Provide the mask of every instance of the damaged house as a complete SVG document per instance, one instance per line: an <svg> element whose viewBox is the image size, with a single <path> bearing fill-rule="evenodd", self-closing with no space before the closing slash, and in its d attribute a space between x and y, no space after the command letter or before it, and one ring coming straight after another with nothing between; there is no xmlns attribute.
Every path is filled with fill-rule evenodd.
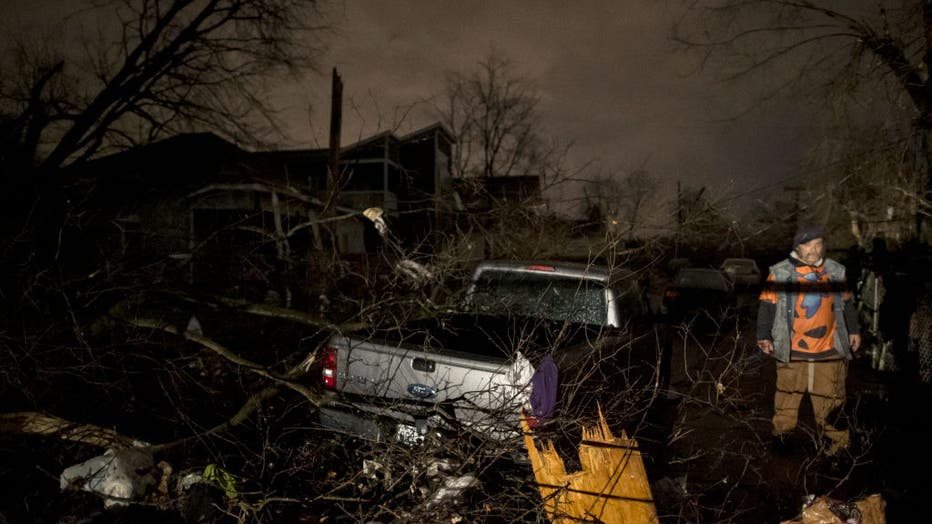
<svg viewBox="0 0 932 524"><path fill-rule="evenodd" d="M81 254L82 270L117 272L123 267L148 266L152 280L176 279L215 291L242 291L303 286L313 275L306 263L315 250L338 254L345 259L365 257L379 249L380 236L361 211L380 207L397 240L414 244L433 234L443 209L437 205L451 189L450 151L454 140L441 124L436 124L403 136L386 131L340 149L338 172L332 177L328 168L329 152L325 149L248 151L213 134L184 134L85 163L72 179L76 181L69 194L81 199L80 234L73 237Z"/></svg>

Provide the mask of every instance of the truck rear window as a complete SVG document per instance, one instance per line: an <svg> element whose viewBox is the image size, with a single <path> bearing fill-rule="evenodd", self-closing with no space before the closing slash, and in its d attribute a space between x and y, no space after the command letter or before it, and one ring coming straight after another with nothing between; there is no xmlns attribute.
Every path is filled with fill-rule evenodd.
<svg viewBox="0 0 932 524"><path fill-rule="evenodd" d="M607 314L605 286L598 282L543 273L518 273L511 271L488 270L481 273L475 285L470 301L471 307L481 313L494 315L509 314L540 317L553 320L578 322L592 324L604 324Z"/></svg>

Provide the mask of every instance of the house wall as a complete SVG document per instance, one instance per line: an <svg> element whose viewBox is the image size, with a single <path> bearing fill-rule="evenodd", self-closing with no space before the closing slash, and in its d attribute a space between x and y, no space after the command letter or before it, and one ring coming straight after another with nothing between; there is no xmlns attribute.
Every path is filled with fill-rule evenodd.
<svg viewBox="0 0 932 524"><path fill-rule="evenodd" d="M98 238L88 246L88 253L100 252L102 259L120 257L170 261L186 281L211 283L220 288L240 285L245 280L268 281L290 257L306 257L314 245L311 227L304 227L314 214L314 205L279 195L277 210L267 192L236 189L236 184L266 184L292 187L324 202L327 196L327 150L247 152L213 135L182 135L157 143L114 155L88 166L86 178L100 200L99 223L93 231ZM436 195L450 180L449 139L431 130L403 142L389 132L345 149L342 154L343 187L335 204L361 212L368 207L382 207L393 234L403 242L424 237L436 225ZM370 223L358 216L330 223L338 250L345 255L365 254L378 248L382 240ZM293 233L284 245L276 231ZM331 238L327 235L319 236L325 244Z"/></svg>

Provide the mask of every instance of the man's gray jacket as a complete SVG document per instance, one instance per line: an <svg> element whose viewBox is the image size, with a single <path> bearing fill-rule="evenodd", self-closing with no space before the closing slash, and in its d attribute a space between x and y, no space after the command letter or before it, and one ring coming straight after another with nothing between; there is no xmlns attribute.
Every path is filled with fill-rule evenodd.
<svg viewBox="0 0 932 524"><path fill-rule="evenodd" d="M789 362L791 353L792 330L799 285L794 276L794 265L790 260L786 259L770 267L770 272L774 280L765 284L774 286L777 299L775 309L765 307L765 301L760 304L758 324L758 339L772 339L774 348L773 356L780 362ZM835 323L833 347L840 355L849 360L853 358L849 345L849 330L846 324L844 307L845 269L843 265L831 259L825 259L823 264L829 278L830 292L833 296L833 312ZM765 318L772 314L773 318ZM769 334L767 329L770 325Z"/></svg>

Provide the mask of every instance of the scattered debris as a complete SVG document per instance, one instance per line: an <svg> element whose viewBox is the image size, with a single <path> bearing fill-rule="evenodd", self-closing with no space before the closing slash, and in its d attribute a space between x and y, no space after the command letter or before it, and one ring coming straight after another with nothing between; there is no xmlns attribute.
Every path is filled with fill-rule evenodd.
<svg viewBox="0 0 932 524"><path fill-rule="evenodd" d="M475 476L467 474L461 476L445 478L442 486L436 491L427 504L427 508L432 508L445 503L457 503L460 495L466 490L474 486L478 485L479 481Z"/></svg>
<svg viewBox="0 0 932 524"><path fill-rule="evenodd" d="M514 359L510 368L507 372L511 391L505 392L499 404L504 406L511 405L523 406L526 412L533 412L533 408L531 404L531 386L536 370L528 358L520 351L516 351Z"/></svg>
<svg viewBox="0 0 932 524"><path fill-rule="evenodd" d="M459 465L459 464L447 458L436 458L431 460L425 469L425 473L427 477L432 478L436 477L441 474L449 473L456 469Z"/></svg>
<svg viewBox="0 0 932 524"><path fill-rule="evenodd" d="M388 231L388 227L383 217L384 213L383 209L379 207L370 207L363 211L363 215L371 221L380 235L384 237Z"/></svg>
<svg viewBox="0 0 932 524"><path fill-rule="evenodd" d="M196 473L191 472L181 477L178 481L177 489L179 492L183 492L189 490L193 485L205 482L203 475Z"/></svg>
<svg viewBox="0 0 932 524"><path fill-rule="evenodd" d="M374 481L381 481L382 485L387 489L393 482L393 476L390 468L386 468L379 462L372 460L365 459L363 462L362 474L367 478Z"/></svg>
<svg viewBox="0 0 932 524"><path fill-rule="evenodd" d="M204 480L222 489L229 500L236 500L239 496L237 486L237 482L235 476L215 464L210 464L205 467L203 474Z"/></svg>
<svg viewBox="0 0 932 524"><path fill-rule="evenodd" d="M196 316L192 314L187 324L185 331L199 335L204 335L203 328L200 321Z"/></svg>
<svg viewBox="0 0 932 524"><path fill-rule="evenodd" d="M117 449L108 449L104 454L67 468L60 474L60 489L78 488L104 496L104 507L125 506L145 495L148 488L156 484L155 467L152 456L148 453L137 448L121 448Z"/></svg>
<svg viewBox="0 0 932 524"><path fill-rule="evenodd" d="M582 471L567 473L564 463L551 441L546 443L539 451L530 431L526 417L522 419L522 426L525 432L525 443L546 511L553 522L573 522L594 520L608 524L636 522L642 524L650 524L659 522L645 471L636 440L628 438L623 430L621 437L615 437L611 432L599 408L599 425L590 427L583 427L579 455Z"/></svg>
<svg viewBox="0 0 932 524"><path fill-rule="evenodd" d="M885 502L879 494L875 494L855 502L843 502L824 496L812 498L804 506L801 516L797 519L784 521L780 524L885 524Z"/></svg>
<svg viewBox="0 0 932 524"><path fill-rule="evenodd" d="M156 494L166 500L170 495L169 488L169 483L173 470L172 466L164 460L157 463L157 468L160 473L160 477L156 489Z"/></svg>
<svg viewBox="0 0 932 524"><path fill-rule="evenodd" d="M435 274L427 267L409 259L403 259L396 264L396 270L404 276L418 284L423 284L433 279Z"/></svg>

